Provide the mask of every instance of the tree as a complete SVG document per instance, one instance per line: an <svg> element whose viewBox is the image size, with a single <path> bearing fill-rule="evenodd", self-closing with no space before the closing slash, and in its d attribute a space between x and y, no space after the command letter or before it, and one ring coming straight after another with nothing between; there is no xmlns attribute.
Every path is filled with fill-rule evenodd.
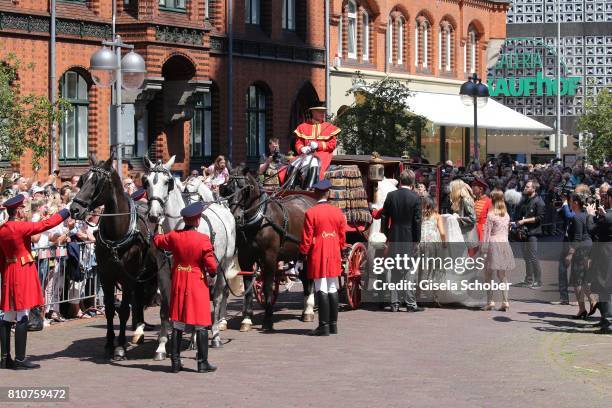
<svg viewBox="0 0 612 408"><path fill-rule="evenodd" d="M46 96L31 94L22 94L19 87L20 78L28 78L27 71L33 71L33 65L24 66L14 54L9 54L4 58L0 60L0 159L11 161L20 161L26 151L32 151L32 168L38 168L41 159L46 156L49 150L50 123L59 122L71 105L61 99L53 105ZM31 75L28 80L33 80Z"/></svg>
<svg viewBox="0 0 612 408"><path fill-rule="evenodd" d="M371 84L366 84L360 74L353 81L353 87L346 94L355 93L356 102L339 113L334 122L342 131L339 136L339 141L344 151L348 154L369 154L376 151L382 155L399 156L405 153L412 154L418 153L415 141L416 134L425 127L426 121L424 117L412 114L407 109L406 103L411 93L406 84L396 80L386 78Z"/></svg>
<svg viewBox="0 0 612 408"><path fill-rule="evenodd" d="M598 94L596 98L587 100L585 104L584 114L579 120L578 127L582 132L592 134L584 139L584 145L587 157L590 162L600 162L604 160L612 159L612 91L608 88L604 88Z"/></svg>

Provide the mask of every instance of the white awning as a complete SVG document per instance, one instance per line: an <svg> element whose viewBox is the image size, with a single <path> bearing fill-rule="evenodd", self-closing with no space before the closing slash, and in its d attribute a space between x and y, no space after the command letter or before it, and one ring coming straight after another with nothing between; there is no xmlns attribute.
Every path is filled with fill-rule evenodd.
<svg viewBox="0 0 612 408"><path fill-rule="evenodd" d="M407 101L408 108L411 112L425 117L436 125L443 126L452 126L470 128L474 127L474 106L465 106L458 95L440 93L418 92L414 91ZM486 107L478 108L478 128L495 129L514 131L545 132L551 132L553 129L503 105L489 97Z"/></svg>

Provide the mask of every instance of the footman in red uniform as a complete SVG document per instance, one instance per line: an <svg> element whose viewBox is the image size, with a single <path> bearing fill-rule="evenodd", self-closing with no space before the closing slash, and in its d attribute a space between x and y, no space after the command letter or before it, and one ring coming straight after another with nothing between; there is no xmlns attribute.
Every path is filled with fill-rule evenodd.
<svg viewBox="0 0 612 408"><path fill-rule="evenodd" d="M216 367L208 363L208 336L207 327L211 325L211 313L207 274L214 278L218 265L209 236L196 231L204 208L203 203L197 202L184 208L181 212L185 225L184 229L161 235L156 235L153 240L157 247L172 253L173 257L171 294L170 303L170 319L173 323L173 330L171 342L171 350L172 372L177 372L181 370L180 356L180 347L183 331L189 327L196 331L198 372L206 372L215 371Z"/></svg>
<svg viewBox="0 0 612 408"><path fill-rule="evenodd" d="M3 205L8 213L8 221L0 226L0 265L2 285L1 290L0 308L4 313L0 325L0 348L1 353L0 368L30 369L41 367L26 360L27 330L29 308L44 304L40 282L38 276L37 265L31 253L31 236L41 233L61 223L69 217L69 211L64 208L47 220L36 222L25 222L24 203L25 197L21 194L5 201ZM15 361L10 358L10 342L12 322L16 322L15 329Z"/></svg>
<svg viewBox="0 0 612 408"><path fill-rule="evenodd" d="M325 179L317 183L314 187L318 201L316 205L306 211L301 242L299 248L300 253L306 257L307 277L314 280L315 291L318 301L319 326L310 334L320 336L326 336L330 334L337 334L338 298L337 288L338 284L337 277L342 273L342 260L341 253L345 243L345 235L347 227L346 217L340 209L327 203L327 194L331 186L331 181Z"/></svg>

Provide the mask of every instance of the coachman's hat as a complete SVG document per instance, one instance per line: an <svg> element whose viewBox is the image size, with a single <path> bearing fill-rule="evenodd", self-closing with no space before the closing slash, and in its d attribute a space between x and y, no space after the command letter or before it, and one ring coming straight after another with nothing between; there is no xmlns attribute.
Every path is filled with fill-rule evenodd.
<svg viewBox="0 0 612 408"><path fill-rule="evenodd" d="M199 217L205 209L203 204L200 202L196 202L189 205L181 210L181 213L180 213L183 218L188 219Z"/></svg>
<svg viewBox="0 0 612 408"><path fill-rule="evenodd" d="M313 186L316 191L320 191L325 192L323 191L328 191L332 186L331 182L327 179L322 179L324 180L321 180Z"/></svg>
<svg viewBox="0 0 612 408"><path fill-rule="evenodd" d="M21 194L20 194L8 199L3 203L3 207L7 209L13 209L17 208L22 205L25 200L25 196Z"/></svg>
<svg viewBox="0 0 612 408"><path fill-rule="evenodd" d="M471 186L479 186L485 190L487 190L489 187L487 183L481 179L479 178L474 178L474 179L471 183L470 182Z"/></svg>
<svg viewBox="0 0 612 408"><path fill-rule="evenodd" d="M327 111L327 109L326 102L322 101L324 102L319 102L310 107L309 110L320 110Z"/></svg>
<svg viewBox="0 0 612 408"><path fill-rule="evenodd" d="M146 196L146 189L142 188L139 189L133 193L131 195L132 200L137 201L141 200L142 199Z"/></svg>

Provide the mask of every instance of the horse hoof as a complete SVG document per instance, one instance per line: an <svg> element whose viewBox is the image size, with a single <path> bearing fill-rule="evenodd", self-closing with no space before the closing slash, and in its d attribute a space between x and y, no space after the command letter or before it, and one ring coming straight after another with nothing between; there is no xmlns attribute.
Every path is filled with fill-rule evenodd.
<svg viewBox="0 0 612 408"><path fill-rule="evenodd" d="M227 328L227 321L223 320L224 321L219 322L218 326L218 330L221 331L225 331Z"/></svg>
<svg viewBox="0 0 612 408"><path fill-rule="evenodd" d="M154 357L154 361L162 361L166 359L166 352L156 352Z"/></svg>
<svg viewBox="0 0 612 408"><path fill-rule="evenodd" d="M248 323L242 323L239 330L241 332L249 332L251 330L252 324Z"/></svg>
<svg viewBox="0 0 612 408"><path fill-rule="evenodd" d="M119 347L115 348L113 359L115 361L121 361L126 359L125 350L123 347Z"/></svg>
<svg viewBox="0 0 612 408"><path fill-rule="evenodd" d="M222 343L220 339L219 338L215 338L211 340L211 348L222 348Z"/></svg>
<svg viewBox="0 0 612 408"><path fill-rule="evenodd" d="M303 314L302 317L302 321L305 322L313 322L314 320L314 314Z"/></svg>

